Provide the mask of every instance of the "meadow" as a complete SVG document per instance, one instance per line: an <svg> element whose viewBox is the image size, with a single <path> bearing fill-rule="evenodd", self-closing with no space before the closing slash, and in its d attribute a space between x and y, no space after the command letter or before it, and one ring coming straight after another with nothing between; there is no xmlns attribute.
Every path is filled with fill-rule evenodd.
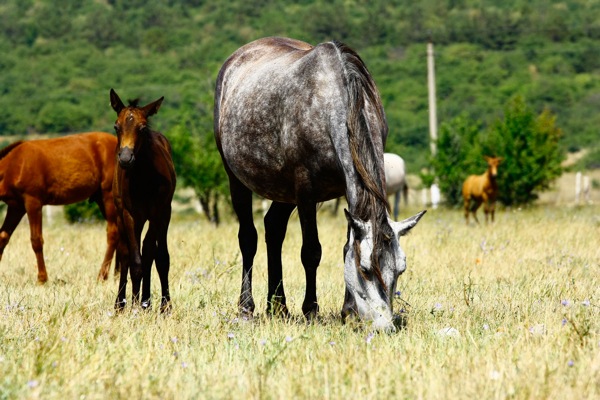
<svg viewBox="0 0 600 400"><path fill-rule="evenodd" d="M0 262L0 398L87 399L121 398L168 399L272 399L291 398L330 399L353 398L462 399L600 398L600 206L560 207L545 205L523 209L499 209L495 225L466 226L460 210L432 209L401 243L407 255L408 270L400 277L394 311L401 315L406 325L396 334L375 334L359 323L342 324L339 314L344 294L342 250L347 230L341 210L335 218L324 208L318 216L323 255L318 274L318 292L321 312L318 320L307 325L300 310L304 294L304 274L299 257L301 242L297 214L293 214L284 248L284 277L292 318L286 319L265 317L267 281L263 223L257 214L256 223L260 238L254 273L254 296L257 303L256 317L250 321L238 319L237 308L241 274L241 259L237 244L237 223L230 217L217 229L200 217L174 217L169 231L173 312L166 316L158 313L159 286L156 271L152 271L154 308L150 313L128 307L122 315L113 312L117 281L95 282L105 246L104 224L68 225L59 219L44 226L45 252L50 282L43 286L36 285L36 265L25 220L18 227ZM400 212L404 219L420 210L415 206Z"/></svg>

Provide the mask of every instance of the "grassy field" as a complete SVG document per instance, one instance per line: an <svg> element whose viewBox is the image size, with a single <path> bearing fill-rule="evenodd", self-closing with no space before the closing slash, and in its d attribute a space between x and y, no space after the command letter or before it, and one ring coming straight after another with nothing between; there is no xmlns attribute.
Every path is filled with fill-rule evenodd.
<svg viewBox="0 0 600 400"><path fill-rule="evenodd" d="M325 210L318 216L324 256L318 274L318 292L321 310L319 321L308 325L302 318L300 309L304 293L304 276L299 257L301 243L297 215L293 215L284 249L284 276L292 318L288 320L266 318L266 251L261 237L254 276L254 293L259 315L251 322L238 320L236 307L241 275L241 259L237 245L237 226L232 220L217 229L200 219L174 218L170 231L172 315L160 316L156 307L148 313L130 309L118 316L113 311L117 282L98 284L95 280L105 246L104 225L67 225L59 220L45 227L45 253L50 281L44 286L36 285L36 267L25 221L18 227L0 263L0 398L87 399L192 399L281 399L285 398L354 399L410 398L443 399L471 398L484 399L569 399L600 398L600 206L558 208L544 206L525 210L500 210L494 226L465 226L461 211L432 209L401 243L408 257L408 269L399 281L400 297L395 300L395 312L404 314L407 326L395 335L374 335L361 325L342 325L339 316L344 291L342 252L346 231L344 216L332 217ZM153 271L153 298L158 305L159 287L157 273ZM405 218L417 208L402 212ZM264 225L257 219L260 236Z"/></svg>

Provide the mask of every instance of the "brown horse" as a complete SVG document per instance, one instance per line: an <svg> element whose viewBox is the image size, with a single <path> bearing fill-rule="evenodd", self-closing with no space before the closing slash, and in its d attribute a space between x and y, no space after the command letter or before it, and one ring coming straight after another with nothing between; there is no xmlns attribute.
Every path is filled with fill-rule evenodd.
<svg viewBox="0 0 600 400"><path fill-rule="evenodd" d="M116 223L116 214L112 194L112 187L114 171L114 162L117 140L114 135L101 132L92 132L51 139L19 141L8 146L0 151L0 200L7 204L8 208L4 222L0 230L0 260L12 234L22 218L26 213L29 219L31 244L36 256L38 269L38 283L45 283L48 279L43 253L42 218L42 206L47 205L64 205L89 199L97 203L107 222L107 248L97 279L107 279L118 238Z"/></svg>
<svg viewBox="0 0 600 400"><path fill-rule="evenodd" d="M117 222L121 239L117 251L117 260L121 266L118 293L114 308L121 311L127 303L125 299L128 269L131 268L132 293L132 304L139 304L140 285L143 285L141 303L142 308L147 309L151 307L150 296L150 280L152 263L155 261L161 284L161 312L169 311L171 306L168 279L170 260L167 243L167 233L171 215L171 204L176 184L176 177L169 142L161 133L151 130L148 124L148 118L157 113L163 100L163 97L143 107L137 107L137 101L130 102L130 106L125 106L115 91L111 88L110 95L111 105L118 115L114 126L118 137L117 162L113 187L114 198L117 211ZM149 224L141 250L140 243L142 230L147 220Z"/></svg>
<svg viewBox="0 0 600 400"><path fill-rule="evenodd" d="M488 164L488 169L483 175L471 175L463 183L462 191L464 202L464 211L467 225L469 222L469 212L471 211L476 222L479 223L476 213L481 204L484 203L484 208L486 223L488 222L488 217L491 216L491 222L494 222L495 204L498 192L498 186L496 181L498 166L504 158L498 157L493 157L483 156ZM471 199L475 203L471 207Z"/></svg>

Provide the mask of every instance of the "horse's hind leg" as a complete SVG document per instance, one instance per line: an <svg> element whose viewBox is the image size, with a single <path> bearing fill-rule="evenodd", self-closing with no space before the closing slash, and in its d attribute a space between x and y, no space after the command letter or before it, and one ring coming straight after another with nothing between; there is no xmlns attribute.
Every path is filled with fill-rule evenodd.
<svg viewBox="0 0 600 400"><path fill-rule="evenodd" d="M282 276L282 263L281 254L283 242L286 234L287 226L290 216L296 205L284 203L273 202L264 219L265 227L265 235L268 257L268 285L267 308L267 313L272 314L288 314Z"/></svg>
<svg viewBox="0 0 600 400"><path fill-rule="evenodd" d="M394 216L394 220L398 220L399 211L400 197L400 188L394 195L394 211L393 209Z"/></svg>
<svg viewBox="0 0 600 400"><path fill-rule="evenodd" d="M252 294L252 274L253 262L257 249L257 243L258 237L256 229L254 225L252 211L252 192L241 183L233 174L229 173L231 199L234 210L238 218L239 224L238 237L239 245L242 255L243 270L241 290L238 306L240 315L251 318L255 309L255 305Z"/></svg>
<svg viewBox="0 0 600 400"><path fill-rule="evenodd" d="M36 257L38 269L38 283L42 284L47 282L48 278L43 253L43 249L42 220L42 203L37 199L28 196L25 201L25 207L30 226L30 238L32 247Z"/></svg>
<svg viewBox="0 0 600 400"><path fill-rule="evenodd" d="M302 232L302 236L303 242L301 250L301 259L305 270L306 284L305 296L302 307L303 312L307 319L311 319L315 317L319 309L317 300L316 287L316 279L317 269L321 259L322 251L318 236L316 213L316 203L312 202L298 202L298 209Z"/></svg>
<svg viewBox="0 0 600 400"><path fill-rule="evenodd" d="M96 201L107 223L106 231L107 233L107 246L105 254L97 279L99 281L107 280L109 274L110 268L119 238L118 228L116 223L117 217L116 210L111 192L105 191L102 197L102 201ZM115 277L119 271L119 263L115 261Z"/></svg>
<svg viewBox="0 0 600 400"><path fill-rule="evenodd" d="M8 206L8 208L5 219L1 228L0 229L0 260L2 259L3 252L9 241L12 234L25 214L25 209L20 206L16 206Z"/></svg>

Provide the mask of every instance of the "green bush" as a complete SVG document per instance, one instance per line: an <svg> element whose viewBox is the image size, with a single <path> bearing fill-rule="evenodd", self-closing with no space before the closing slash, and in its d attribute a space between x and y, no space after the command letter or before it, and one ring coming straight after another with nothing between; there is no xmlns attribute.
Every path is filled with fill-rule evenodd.
<svg viewBox="0 0 600 400"><path fill-rule="evenodd" d="M441 126L438 142L438 152L432 163L441 190L449 204L454 205L461 203L462 184L468 175L481 174L488 168L482 156L497 156L505 158L498 171L499 200L506 205L527 204L536 199L538 192L549 188L550 183L562 174L561 163L565 155L559 146L562 131L556 126L556 117L546 109L536 117L531 108L526 105L522 97L516 96L506 105L503 119L499 119L485 131L481 131L480 124L463 116L458 117Z"/></svg>
<svg viewBox="0 0 600 400"><path fill-rule="evenodd" d="M99 208L95 202L84 201L67 205L64 208L64 213L65 217L69 223L94 222L101 221L105 220Z"/></svg>

